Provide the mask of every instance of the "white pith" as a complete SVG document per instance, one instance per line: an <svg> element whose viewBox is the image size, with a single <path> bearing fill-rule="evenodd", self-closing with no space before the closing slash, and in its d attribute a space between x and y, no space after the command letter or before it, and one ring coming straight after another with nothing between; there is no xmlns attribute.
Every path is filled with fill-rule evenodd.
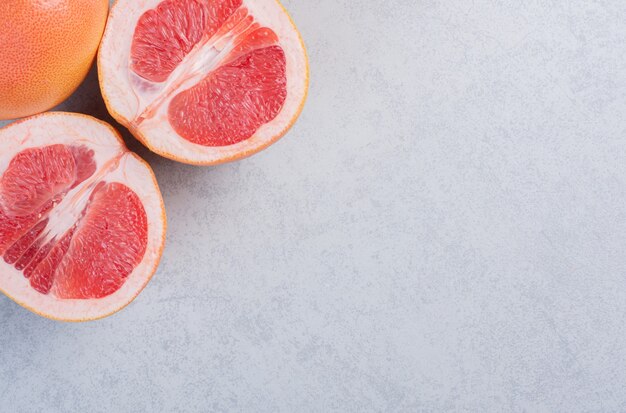
<svg viewBox="0 0 626 413"><path fill-rule="evenodd" d="M243 5L260 25L272 29L277 35L286 56L287 98L281 111L275 119L259 128L251 138L233 145L220 147L209 147L192 143L178 135L170 125L167 114L170 101L179 92L191 87L199 77L194 77L195 81L187 81L159 105L153 117L144 120L137 125L135 122L150 101L158 98L158 94L140 91L135 87L137 78L130 68L130 49L135 28L139 19L143 13L158 6L164 0L118 0L112 9L101 45L98 60L102 91L110 111L134 133L138 132L152 150L163 155L194 163L217 163L243 153L248 154L254 153L284 133L298 115L306 95L308 86L307 57L299 34L282 6L275 0L244 0ZM210 40L202 51L196 55L205 65L185 61L181 64L197 67L204 75L216 65L208 57L218 55ZM162 88L181 71L176 69L167 81L157 87Z"/></svg>
<svg viewBox="0 0 626 413"><path fill-rule="evenodd" d="M94 150L98 169L94 176L102 172L101 167L107 164L113 166L101 175L103 182L120 182L132 189L139 197L143 204L148 220L148 234L146 251L142 260L129 276L119 290L105 298L84 300L59 299L52 293L45 295L34 290L23 273L0 259L0 290L20 304L46 317L68 321L80 321L99 318L111 314L127 305L143 288L151 276L159 260L165 236L165 227L163 205L159 190L149 167L135 155L127 150L109 126L92 118L62 113L51 113L14 124L0 130L0 176L4 173L11 159L18 153L28 148L60 144L74 145L82 144ZM69 192L56 208L63 208L65 213L56 215L55 231L63 231L71 226L74 213L79 213L73 209L84 208L82 190L91 193L87 184L78 186ZM82 200L73 204L77 198Z"/></svg>

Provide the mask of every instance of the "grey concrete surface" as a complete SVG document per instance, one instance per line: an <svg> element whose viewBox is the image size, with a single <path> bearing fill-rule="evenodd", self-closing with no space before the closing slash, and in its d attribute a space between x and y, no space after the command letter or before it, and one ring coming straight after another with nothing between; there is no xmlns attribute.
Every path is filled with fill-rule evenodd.
<svg viewBox="0 0 626 413"><path fill-rule="evenodd" d="M152 164L161 185L169 217L169 233L162 265L152 282L131 306L111 318L87 324L62 324L41 318L0 297L0 411L18 412L625 412L626 404L626 4L623 0L569 1L424 0L407 1L290 0L285 2L307 41L312 71L310 97L300 120L282 141L248 161L211 168L186 167L148 153L125 132L129 144ZM93 72L85 84L62 108L92 114L108 120Z"/></svg>

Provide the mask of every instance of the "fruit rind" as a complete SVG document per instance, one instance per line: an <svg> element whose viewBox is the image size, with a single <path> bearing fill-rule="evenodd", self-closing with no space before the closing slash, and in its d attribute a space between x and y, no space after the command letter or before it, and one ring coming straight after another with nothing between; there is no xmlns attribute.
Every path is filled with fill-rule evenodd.
<svg viewBox="0 0 626 413"><path fill-rule="evenodd" d="M84 0L56 2L50 7L49 2L17 1L11 0L3 10L8 12L11 16L2 16L4 23L0 22L0 38L7 44L3 44L4 63L0 76L0 85L2 100L0 104L0 120L15 119L43 112L66 100L80 85L87 75L96 57L98 46L104 30L110 3L106 0L88 1ZM22 33L16 37L10 33Z"/></svg>

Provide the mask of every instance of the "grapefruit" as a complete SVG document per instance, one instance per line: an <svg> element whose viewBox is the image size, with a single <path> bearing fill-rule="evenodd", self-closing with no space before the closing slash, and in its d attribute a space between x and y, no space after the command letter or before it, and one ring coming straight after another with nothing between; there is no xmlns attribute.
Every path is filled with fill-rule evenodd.
<svg viewBox="0 0 626 413"><path fill-rule="evenodd" d="M0 5L0 43L2 50L0 57L0 119L9 119L27 116L47 110L63 101L76 89L86 76L95 56L105 26L108 9L108 0L1 0Z"/></svg>
<svg viewBox="0 0 626 413"><path fill-rule="evenodd" d="M292 125L302 110L308 87L308 61L302 40L294 24L281 4L274 0L118 0L112 8L98 56L100 86L109 112L151 150L165 157L191 164L218 164L251 155L279 139Z"/></svg>
<svg viewBox="0 0 626 413"><path fill-rule="evenodd" d="M132 301L148 282L157 267L163 249L165 232L165 215L162 199L153 173L149 165L125 147L119 135L108 124L84 115L51 112L22 120L0 130L0 257L0 290L23 306L45 317L68 321L81 321L101 318L117 311Z"/></svg>

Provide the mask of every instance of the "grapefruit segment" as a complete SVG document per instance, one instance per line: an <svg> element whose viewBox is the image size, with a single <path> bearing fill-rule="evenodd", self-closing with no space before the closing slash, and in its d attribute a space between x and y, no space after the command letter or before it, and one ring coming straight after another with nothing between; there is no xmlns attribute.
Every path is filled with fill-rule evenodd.
<svg viewBox="0 0 626 413"><path fill-rule="evenodd" d="M133 38L131 49L131 69L140 76L155 83L165 81L174 69L181 63L184 58L203 37L211 37L229 18L241 5L242 0L217 0L209 2L198 0L165 0L155 8L147 11L142 15L137 23L136 34Z"/></svg>
<svg viewBox="0 0 626 413"><path fill-rule="evenodd" d="M155 179L148 165L126 149L116 132L106 124L86 116L60 113L48 113L13 124L0 131L0 173L0 253L4 259L0 264L0 289L17 302L38 313L51 318L73 321L101 318L127 305L147 283L157 266L163 247L165 226L163 205Z"/></svg>
<svg viewBox="0 0 626 413"><path fill-rule="evenodd" d="M63 145L51 145L46 147L27 149L17 154L11 161L0 182L0 207L9 216L26 216L40 209L45 203L71 186L77 180L76 169L76 163L70 147Z"/></svg>
<svg viewBox="0 0 626 413"><path fill-rule="evenodd" d="M29 270L27 275L25 271L25 276L30 279L31 286L37 291L43 294L48 294L55 280L55 275L60 262L67 255L69 244L73 236L74 228L72 228L57 242L51 241L47 244L46 248L42 248L43 253L40 255L41 259L33 260L27 268Z"/></svg>
<svg viewBox="0 0 626 413"><path fill-rule="evenodd" d="M118 0L112 9L99 54L99 73L102 92L110 113L149 148L166 157L193 164L214 164L234 160L253 154L279 139L295 121L302 108L308 87L308 62L300 35L282 6L275 0L149 0L139 3L129 0Z"/></svg>
<svg viewBox="0 0 626 413"><path fill-rule="evenodd" d="M46 227L48 222L47 218L41 220L30 229L27 233L23 235L8 249L4 255L5 262L9 264L16 264L24 255L24 260L29 259L25 254L37 239ZM24 269L23 265L20 269Z"/></svg>
<svg viewBox="0 0 626 413"><path fill-rule="evenodd" d="M37 213L33 213L26 215L16 215L7 213L4 209L4 207L0 207L0 254L3 254L9 248L35 225L39 219L39 215L46 213L51 207L53 203L49 202Z"/></svg>
<svg viewBox="0 0 626 413"><path fill-rule="evenodd" d="M170 104L168 115L173 128L179 135L196 144L207 146L224 146L240 142L252 136L260 126L275 118L282 107L286 97L285 58L283 50L276 46L253 50L232 62L219 68L197 85L176 95Z"/></svg>
<svg viewBox="0 0 626 413"><path fill-rule="evenodd" d="M62 298L101 298L109 295L118 290L126 278L141 260L146 250L148 227L146 214L141 201L136 194L124 184L115 182L101 185L93 192L91 200L76 232L70 231L66 248L67 253L62 261L57 262L59 269L55 285L56 295ZM115 205L115 210L109 207Z"/></svg>

